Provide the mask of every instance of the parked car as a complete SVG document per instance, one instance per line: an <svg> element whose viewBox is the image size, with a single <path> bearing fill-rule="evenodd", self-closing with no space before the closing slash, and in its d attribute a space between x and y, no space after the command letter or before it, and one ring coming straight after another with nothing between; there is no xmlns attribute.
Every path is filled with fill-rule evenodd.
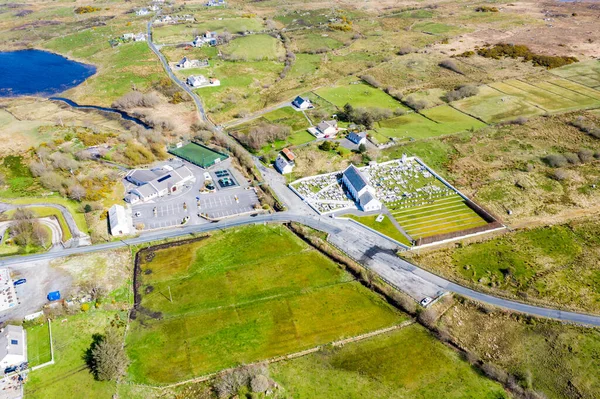
<svg viewBox="0 0 600 399"><path fill-rule="evenodd" d="M16 286L26 283L27 280L23 278L21 279L19 279L13 282L14 286Z"/></svg>
<svg viewBox="0 0 600 399"><path fill-rule="evenodd" d="M16 371L18 368L18 366L12 366L5 368L4 373L5 374L6 374Z"/></svg>
<svg viewBox="0 0 600 399"><path fill-rule="evenodd" d="M424 307L428 306L433 300L431 297L424 297L420 302L420 304Z"/></svg>

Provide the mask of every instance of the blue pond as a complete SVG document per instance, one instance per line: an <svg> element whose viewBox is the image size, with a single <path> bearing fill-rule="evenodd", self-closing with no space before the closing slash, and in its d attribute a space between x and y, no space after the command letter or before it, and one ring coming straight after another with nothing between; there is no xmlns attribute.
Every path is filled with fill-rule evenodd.
<svg viewBox="0 0 600 399"><path fill-rule="evenodd" d="M80 84L97 71L94 66L73 61L56 54L39 50L20 50L11 52L0 52L0 97L12 97L30 95L48 96L62 92Z"/></svg>

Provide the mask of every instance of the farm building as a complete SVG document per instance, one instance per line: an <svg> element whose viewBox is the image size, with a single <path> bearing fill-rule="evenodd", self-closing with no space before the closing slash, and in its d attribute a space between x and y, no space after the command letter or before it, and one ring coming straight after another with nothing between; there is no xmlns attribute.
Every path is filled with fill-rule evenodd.
<svg viewBox="0 0 600 399"><path fill-rule="evenodd" d="M292 105L296 108L300 110L304 110L313 108L313 104L312 103L309 99L298 96L292 101Z"/></svg>
<svg viewBox="0 0 600 399"><path fill-rule="evenodd" d="M342 173L342 185L348 192L350 197L359 205L362 210L366 212L378 210L382 209L382 203L375 198L375 189L370 184L366 178L356 166L350 164Z"/></svg>
<svg viewBox="0 0 600 399"><path fill-rule="evenodd" d="M108 214L109 222L111 234L114 236L126 235L132 233L132 219L129 211L120 205L114 205L109 209Z"/></svg>
<svg viewBox="0 0 600 399"><path fill-rule="evenodd" d="M22 326L8 325L0 331L0 368L3 370L11 366L17 366L27 361L26 333Z"/></svg>

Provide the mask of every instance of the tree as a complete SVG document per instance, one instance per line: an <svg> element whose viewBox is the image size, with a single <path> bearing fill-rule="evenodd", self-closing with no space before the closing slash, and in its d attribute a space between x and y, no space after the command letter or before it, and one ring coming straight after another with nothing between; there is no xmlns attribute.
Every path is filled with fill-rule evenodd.
<svg viewBox="0 0 600 399"><path fill-rule="evenodd" d="M115 380L124 375L129 362L122 342L122 338L116 329L109 329L104 336L97 334L93 335L93 341L90 347L86 353L86 360L96 379L102 381Z"/></svg>
<svg viewBox="0 0 600 399"><path fill-rule="evenodd" d="M323 151L331 151L333 147L331 142L329 141L324 141L319 145L319 149L320 149Z"/></svg>
<svg viewBox="0 0 600 399"><path fill-rule="evenodd" d="M90 213L93 209L92 207L89 203L84 206L84 212L86 213Z"/></svg>
<svg viewBox="0 0 600 399"><path fill-rule="evenodd" d="M358 148L359 153L363 154L364 153L365 153L367 149L365 144L363 143L364 144L360 144Z"/></svg>
<svg viewBox="0 0 600 399"><path fill-rule="evenodd" d="M86 195L86 191L84 187L77 183L75 183L70 186L68 190L68 194L69 198L70 198L77 201L81 201Z"/></svg>

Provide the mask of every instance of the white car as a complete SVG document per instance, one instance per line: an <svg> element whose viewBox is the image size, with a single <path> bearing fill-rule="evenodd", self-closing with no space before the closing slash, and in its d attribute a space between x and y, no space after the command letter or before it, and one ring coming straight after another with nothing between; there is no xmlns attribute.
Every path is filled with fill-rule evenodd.
<svg viewBox="0 0 600 399"><path fill-rule="evenodd" d="M424 297L420 302L420 304L424 307L426 307L434 300L430 297Z"/></svg>

